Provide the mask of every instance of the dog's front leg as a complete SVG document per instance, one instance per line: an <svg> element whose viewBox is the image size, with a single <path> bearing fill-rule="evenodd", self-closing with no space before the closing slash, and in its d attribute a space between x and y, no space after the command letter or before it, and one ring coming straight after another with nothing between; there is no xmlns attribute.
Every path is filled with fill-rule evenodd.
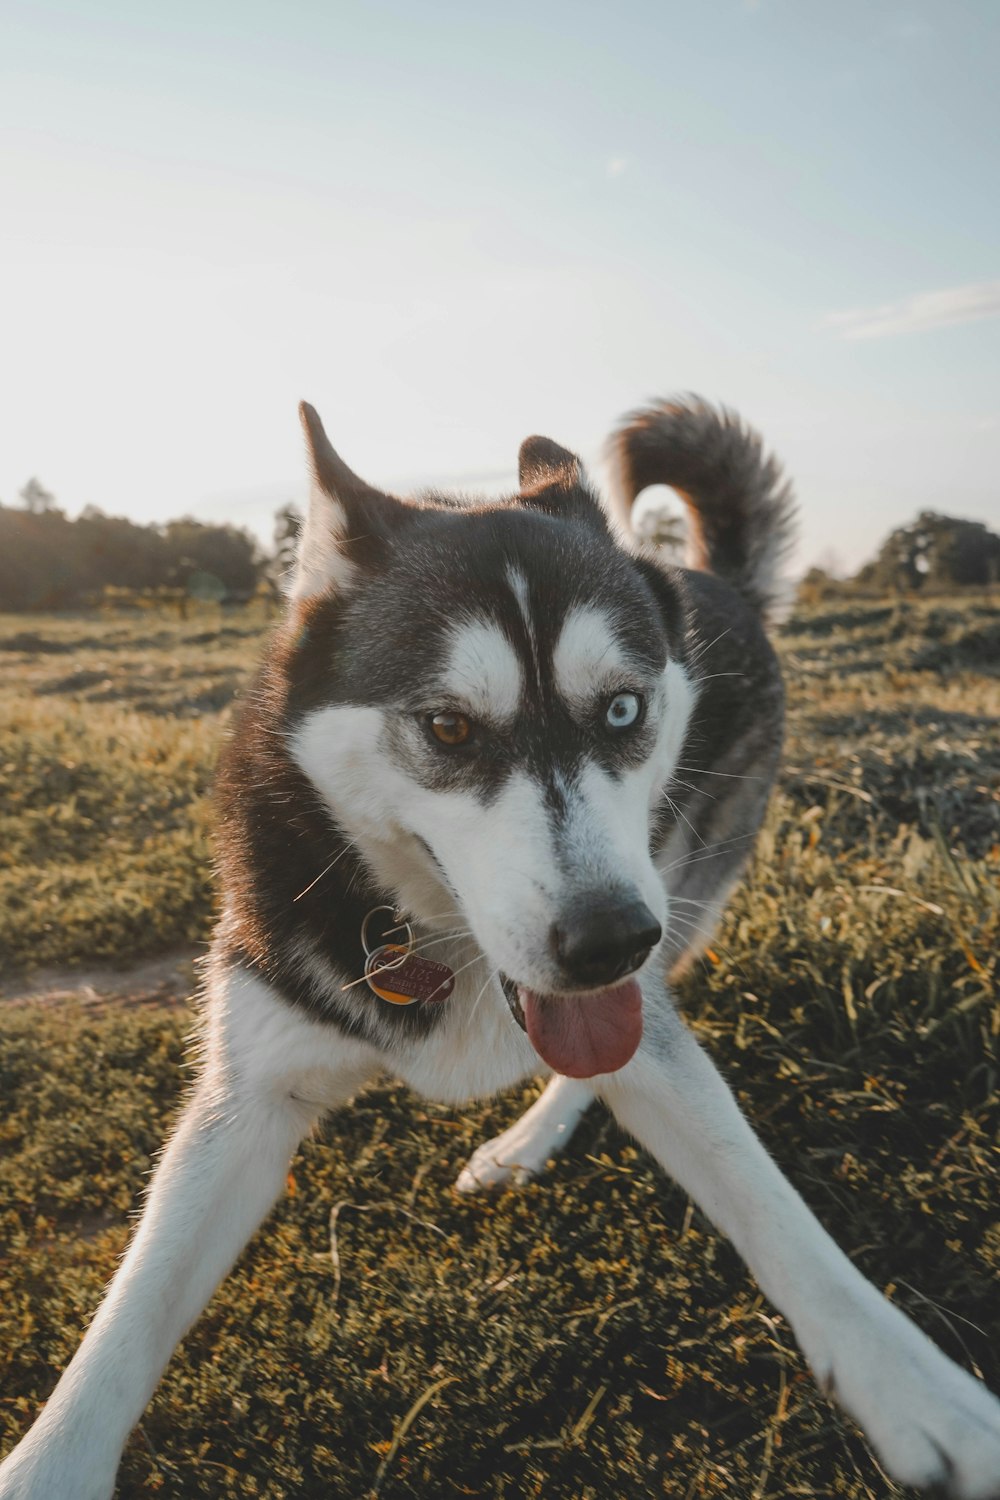
<svg viewBox="0 0 1000 1500"><path fill-rule="evenodd" d="M106 1500L112 1493L122 1446L146 1405L174 1347L203 1308L283 1188L292 1152L321 1110L347 1098L364 1078L357 1057L323 1074L323 1098L309 1104L300 1095L301 1070L285 1073L273 1067L273 1043L264 1037L256 1053L267 1065L263 1071L243 1060L221 1064L210 1061L154 1176L145 1210L130 1247L85 1338L31 1431L0 1467L0 1500Z"/></svg>
<svg viewBox="0 0 1000 1500"><path fill-rule="evenodd" d="M594 1091L588 1082L556 1075L531 1107L506 1132L478 1146L456 1181L458 1191L468 1193L514 1184L521 1185L543 1171L548 1160L567 1145L577 1124L594 1099Z"/></svg>
<svg viewBox="0 0 1000 1500"><path fill-rule="evenodd" d="M599 1091L621 1123L647 1147L740 1251L767 1296L786 1316L822 1388L835 1395L866 1431L886 1468L900 1482L920 1486L943 1485L949 1494L971 1500L1000 1496L1000 1404L985 1387L946 1358L929 1339L858 1272L822 1228L757 1140L719 1074L674 1011L656 1013L651 994L645 1039L633 1060L621 1071L598 1080Z"/></svg>

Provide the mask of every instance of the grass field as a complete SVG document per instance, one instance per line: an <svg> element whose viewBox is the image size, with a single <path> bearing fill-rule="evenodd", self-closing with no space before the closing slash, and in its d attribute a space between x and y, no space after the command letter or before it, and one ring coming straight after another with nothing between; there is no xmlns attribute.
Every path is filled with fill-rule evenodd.
<svg viewBox="0 0 1000 1500"><path fill-rule="evenodd" d="M648 1160L595 1111L549 1176L517 1193L468 1201L449 1188L464 1157L534 1098L538 1086L467 1110L430 1106L385 1083L301 1148L284 1198L179 1352L126 1450L121 1496L577 1497L878 1497L895 1495L854 1427L817 1393L784 1323L762 1299L732 1250ZM997 957L1000 940L1000 601L974 596L914 602L861 601L804 608L781 633L792 714L786 764L749 879L735 898L711 953L683 984L682 1005L774 1155L857 1264L959 1360L1000 1390L1000 1186ZM208 786L229 703L257 652L262 625L208 614L193 621L0 617L0 985L13 994L24 967L134 961L204 941L212 923ZM0 1440L5 1448L26 1426L74 1348L126 1241L130 1214L190 1076L183 1048L192 1015L183 1004L7 1004L0 1011Z"/></svg>

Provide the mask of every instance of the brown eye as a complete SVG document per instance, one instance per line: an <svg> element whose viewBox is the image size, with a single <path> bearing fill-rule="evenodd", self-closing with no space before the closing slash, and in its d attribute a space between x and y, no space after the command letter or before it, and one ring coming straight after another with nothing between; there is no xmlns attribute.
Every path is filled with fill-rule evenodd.
<svg viewBox="0 0 1000 1500"><path fill-rule="evenodd" d="M463 715L446 711L437 713L431 718L430 725L432 733L441 744L448 746L457 746L466 742L471 735L472 727L470 720Z"/></svg>

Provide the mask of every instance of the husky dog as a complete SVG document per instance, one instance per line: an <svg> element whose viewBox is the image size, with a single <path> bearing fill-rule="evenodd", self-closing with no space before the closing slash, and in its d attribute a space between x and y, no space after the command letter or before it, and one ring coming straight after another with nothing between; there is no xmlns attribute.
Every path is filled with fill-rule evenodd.
<svg viewBox="0 0 1000 1500"><path fill-rule="evenodd" d="M894 1479L973 1500L1000 1495L1000 1404L876 1291L830 1240L758 1142L719 1075L676 1014L668 975L704 944L753 843L778 761L782 732L782 683L764 628L793 514L789 489L753 431L695 399L656 404L626 418L611 440L615 514L609 520L573 454L532 436L520 449L520 493L504 501L400 500L366 485L331 449L315 411L302 407L314 481L286 618L236 719L219 782L219 844L224 907L207 966L202 1074L154 1178L140 1226L91 1328L33 1428L0 1468L1 1500L99 1500L112 1494L119 1455L176 1345L282 1190L292 1152L317 1119L385 1071L440 1101L489 1095L545 1068L553 1078L536 1104L504 1135L477 1150L457 1181L469 1192L539 1172L595 1096L646 1146L740 1250L769 1299L786 1315L819 1383L859 1421ZM691 569L674 570L626 541L633 500L659 481L676 487L690 512Z"/></svg>

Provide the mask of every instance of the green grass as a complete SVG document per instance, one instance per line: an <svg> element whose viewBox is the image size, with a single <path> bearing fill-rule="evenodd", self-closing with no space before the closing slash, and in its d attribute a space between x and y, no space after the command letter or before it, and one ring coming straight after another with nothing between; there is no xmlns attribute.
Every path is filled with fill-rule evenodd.
<svg viewBox="0 0 1000 1500"><path fill-rule="evenodd" d="M387 1084L371 1090L299 1151L288 1192L178 1353L124 1456L122 1496L587 1496L878 1497L894 1495L853 1426L818 1394L783 1322L762 1299L733 1251L634 1146L596 1111L549 1176L519 1193L470 1202L449 1187L465 1155L524 1108L535 1086L483 1107L437 1108ZM861 603L801 611L781 636L792 705L787 764L749 880L736 895L711 953L683 984L682 1003L771 1150L854 1261L958 1359L1000 1388L1000 1179L996 957L1000 944L1000 653L994 650L1000 607L976 597L913 605ZM206 786L229 695L254 653L257 626L192 623L23 620L1 620L0 948L11 968L39 950L47 963L130 957L205 936L209 922ZM75 1346L120 1253L152 1159L191 1075L184 1061L185 1009L8 1005L2 1013L3 1122L0 1126L0 1430L5 1444L25 1427ZM65 651L2 649L27 631Z"/></svg>
<svg viewBox="0 0 1000 1500"><path fill-rule="evenodd" d="M264 627L251 620L221 623L214 612L201 621L68 619L0 616L0 971L27 966L137 959L207 937L213 912L208 799L212 770L233 694L255 658Z"/></svg>

